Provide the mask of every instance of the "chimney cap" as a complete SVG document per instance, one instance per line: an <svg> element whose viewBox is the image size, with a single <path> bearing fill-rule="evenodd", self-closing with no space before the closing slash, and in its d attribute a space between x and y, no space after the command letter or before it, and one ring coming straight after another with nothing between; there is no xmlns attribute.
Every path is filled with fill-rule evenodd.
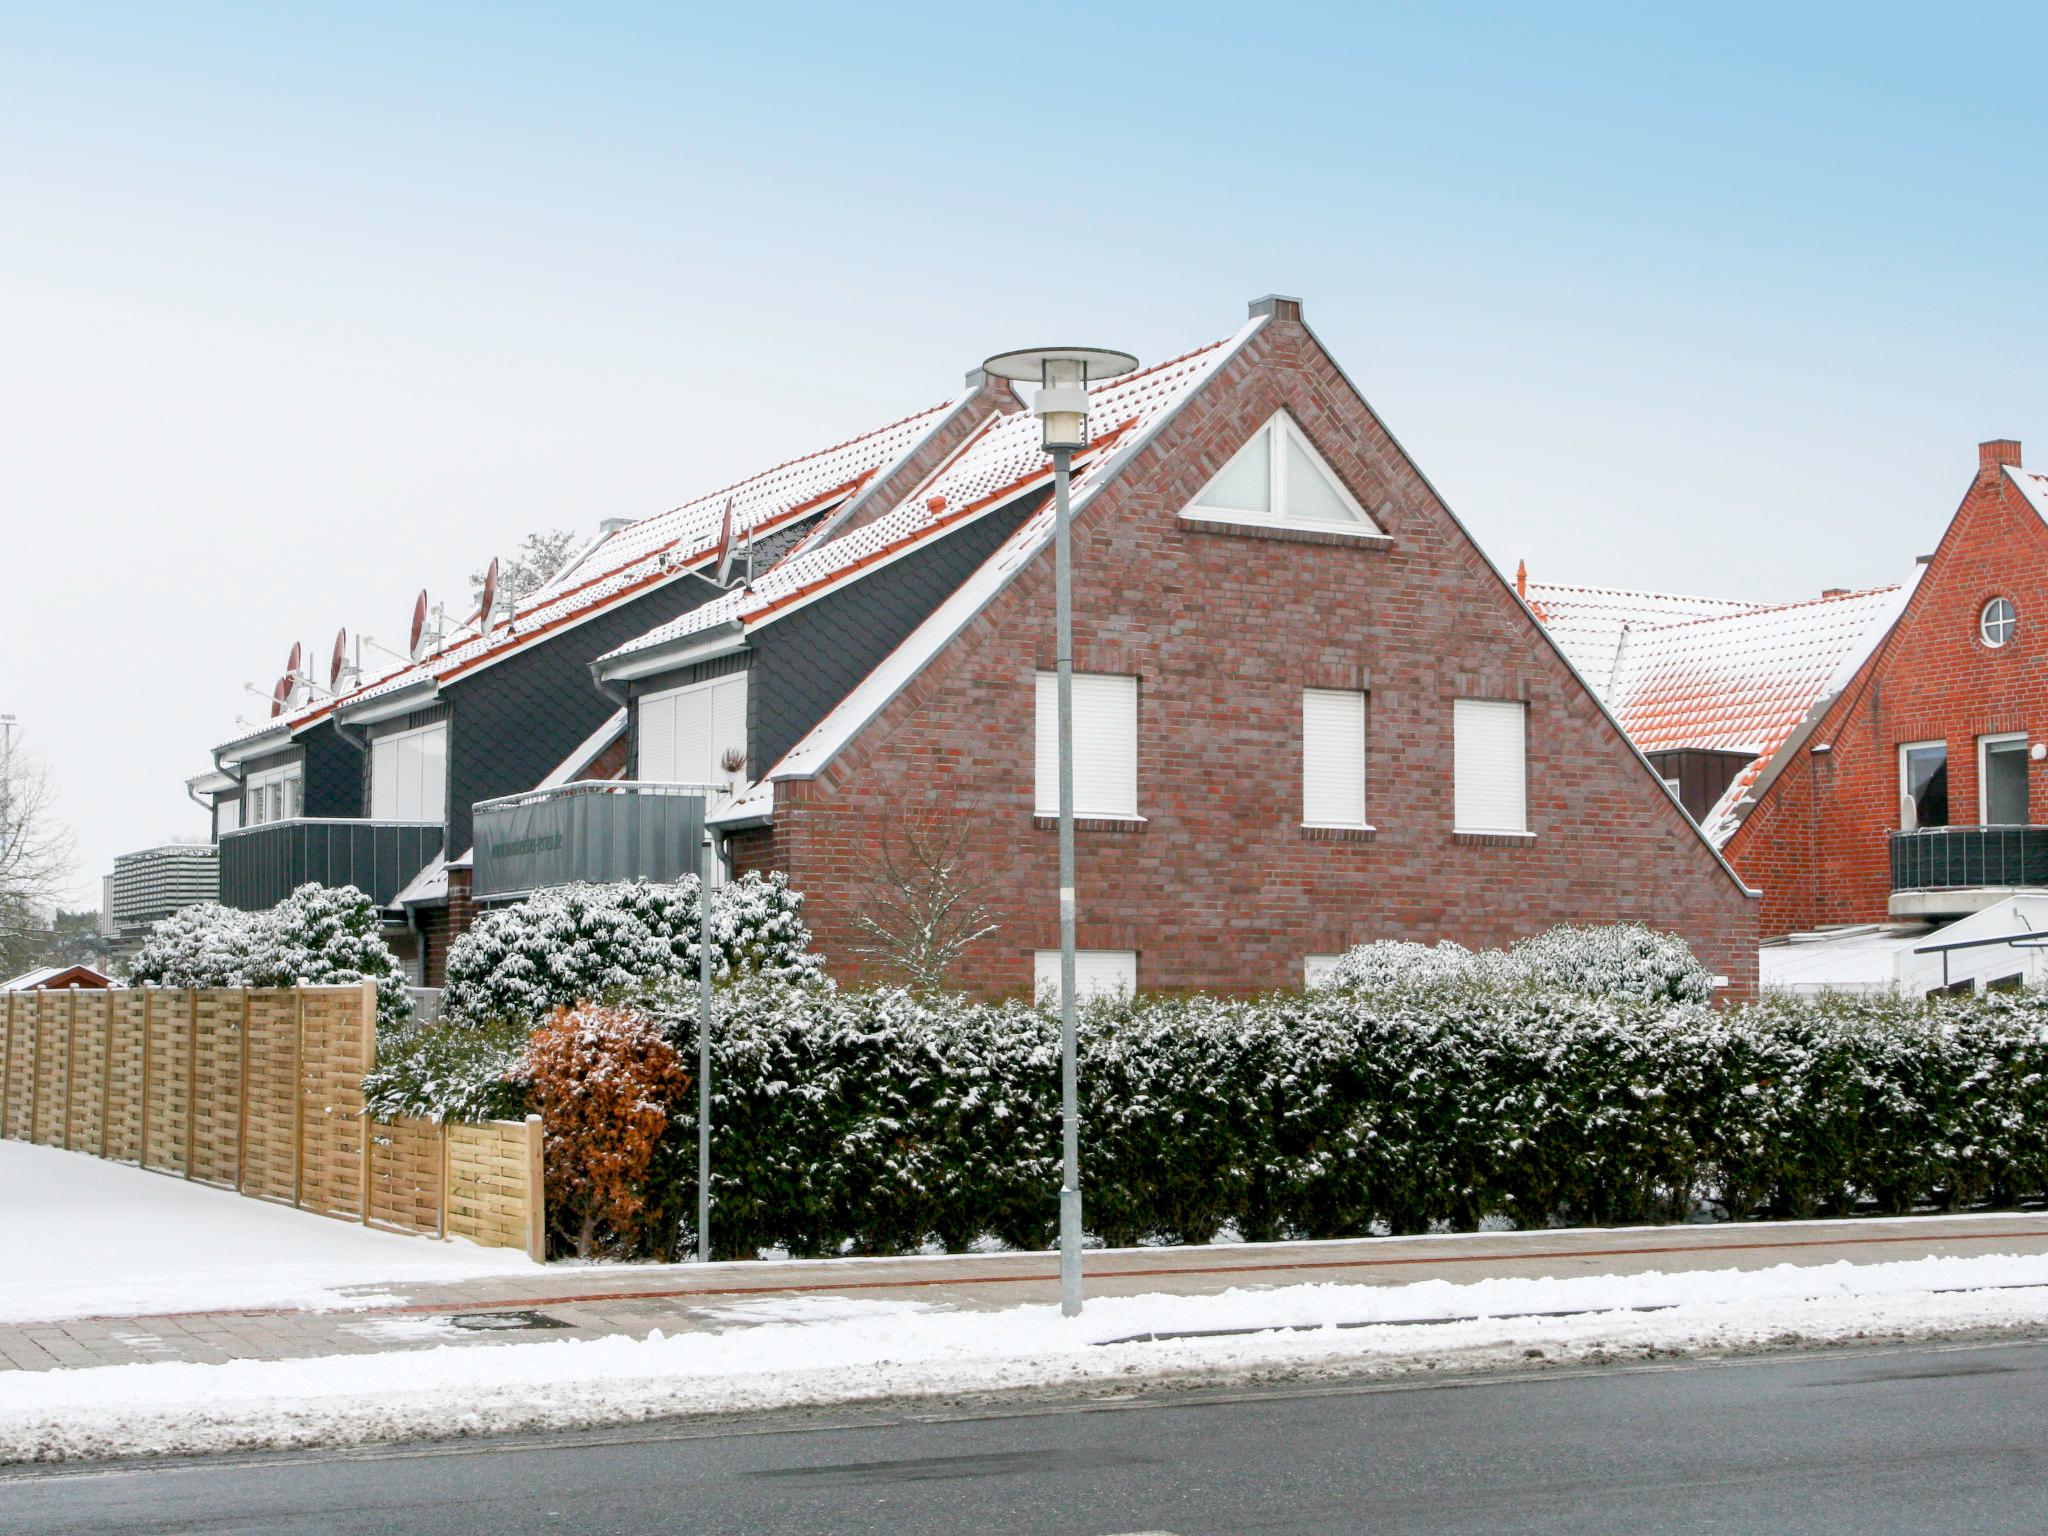
<svg viewBox="0 0 2048 1536"><path fill-rule="evenodd" d="M1821 595L1822 599L1831 599L1845 597L1849 595L1851 589L1839 587L1829 587L1822 590Z"/></svg>
<svg viewBox="0 0 2048 1536"><path fill-rule="evenodd" d="M1264 295L1249 302L1248 313L1251 318L1265 317L1298 322L1302 320L1303 302L1299 297L1276 294Z"/></svg>
<svg viewBox="0 0 2048 1536"><path fill-rule="evenodd" d="M2000 438L1983 441L1979 445L1979 470L1988 470L2003 466L2019 467L2021 460L2021 445L2018 439Z"/></svg>

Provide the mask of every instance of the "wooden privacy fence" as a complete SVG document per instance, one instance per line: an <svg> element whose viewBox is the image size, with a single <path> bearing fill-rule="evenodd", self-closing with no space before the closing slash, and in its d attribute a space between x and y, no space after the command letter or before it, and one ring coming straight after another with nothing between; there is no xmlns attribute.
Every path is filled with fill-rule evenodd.
<svg viewBox="0 0 2048 1536"><path fill-rule="evenodd" d="M374 1063L376 993L368 984L268 989L93 989L0 993L0 1136L97 1155L310 1211L401 1231L461 1237L545 1257L544 1189L540 1119L445 1125L417 1119L375 1120L366 1115L361 1079Z"/></svg>

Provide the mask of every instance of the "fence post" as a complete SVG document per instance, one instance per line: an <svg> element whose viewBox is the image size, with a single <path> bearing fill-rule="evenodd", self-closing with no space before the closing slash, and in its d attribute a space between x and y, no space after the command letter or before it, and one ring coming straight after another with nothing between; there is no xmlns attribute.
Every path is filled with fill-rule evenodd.
<svg viewBox="0 0 2048 1536"><path fill-rule="evenodd" d="M235 1186L238 1194L244 1191L246 1165L246 1136L249 1118L251 998L249 987L242 987L242 1003L239 1064L238 1111Z"/></svg>
<svg viewBox="0 0 2048 1536"><path fill-rule="evenodd" d="M36 1004L35 1032L32 1044L29 1087L29 1140L31 1144L38 1142L41 1104L41 1071L44 1043L42 992L33 993Z"/></svg>
<svg viewBox="0 0 2048 1536"><path fill-rule="evenodd" d="M198 1011L198 988L187 989L188 1003L187 1054L185 1086L185 1140L184 1179L193 1180L196 1155L197 1105L196 1070L199 1018Z"/></svg>
<svg viewBox="0 0 2048 1536"><path fill-rule="evenodd" d="M143 988L142 1036L142 1062L138 1167L146 1168L150 1166L149 1144L150 1130L150 1092L152 1081L152 1034L154 987Z"/></svg>
<svg viewBox="0 0 2048 1536"><path fill-rule="evenodd" d="M72 1130L76 1102L77 988L74 982L66 991L66 1076L61 1136L64 1150L72 1150Z"/></svg>
<svg viewBox="0 0 2048 1536"><path fill-rule="evenodd" d="M303 1063L305 1023L305 1002L303 989L294 988L295 1027L292 1075L293 1127L293 1192L292 1201L294 1208L302 1208L303 1198L304 1124L304 1100Z"/></svg>
<svg viewBox="0 0 2048 1536"><path fill-rule="evenodd" d="M377 992L374 980L365 979L362 983L361 1066L357 1081L358 1101L358 1129L361 1164L360 1173L360 1220L366 1227L371 1221L372 1144L369 1113L362 1079L374 1067Z"/></svg>
<svg viewBox="0 0 2048 1536"><path fill-rule="evenodd" d="M13 1067L13 1020L16 994L12 992L0 993L0 1034L0 1137L5 1137L8 1133L12 1100Z"/></svg>
<svg viewBox="0 0 2048 1536"><path fill-rule="evenodd" d="M107 994L102 1033L102 1047L101 1098L99 1120L100 1135L99 1156L105 1158L109 1156L110 1136L109 1124L111 1107L111 1081L113 1077L115 996L110 990Z"/></svg>
<svg viewBox="0 0 2048 1536"><path fill-rule="evenodd" d="M546 1241L543 1122L539 1114L530 1114L525 1117L527 1184L527 1253L536 1262L546 1262Z"/></svg>
<svg viewBox="0 0 2048 1536"><path fill-rule="evenodd" d="M448 1236L449 1206L452 1188L448 1123L445 1117L438 1122L440 1160L439 1175L437 1236L445 1241Z"/></svg>

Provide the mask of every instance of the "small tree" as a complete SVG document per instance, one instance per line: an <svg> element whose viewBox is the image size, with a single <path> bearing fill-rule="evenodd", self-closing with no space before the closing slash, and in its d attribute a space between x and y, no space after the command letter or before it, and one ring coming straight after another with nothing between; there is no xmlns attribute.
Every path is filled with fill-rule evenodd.
<svg viewBox="0 0 2048 1536"><path fill-rule="evenodd" d="M628 1008L583 1004L558 1010L532 1037L517 1074L526 1080L543 1120L546 1158L546 1201L550 1225L582 1259L601 1255L666 1257L671 1244L664 1202L650 1188L650 1175L670 1123L670 1106L687 1095L692 1079L652 1018Z"/></svg>
<svg viewBox="0 0 2048 1536"><path fill-rule="evenodd" d="M76 864L76 842L72 831L59 814L56 783L40 755L16 743L17 728L11 719L0 721L0 975L11 975L34 964L48 939L46 916L63 894Z"/></svg>
<svg viewBox="0 0 2048 1536"><path fill-rule="evenodd" d="M971 945L999 928L982 883L973 876L968 844L978 815L973 807L950 812L927 806L914 812L885 819L875 848L862 859L860 872L867 891L854 918L865 939L855 950L891 978L921 992L940 990L951 968Z"/></svg>
<svg viewBox="0 0 2048 1536"><path fill-rule="evenodd" d="M541 587L562 568L578 543L577 535L568 530L555 529L529 532L510 556L500 557L499 590L514 599L522 598ZM471 602L481 603L486 570L470 573Z"/></svg>

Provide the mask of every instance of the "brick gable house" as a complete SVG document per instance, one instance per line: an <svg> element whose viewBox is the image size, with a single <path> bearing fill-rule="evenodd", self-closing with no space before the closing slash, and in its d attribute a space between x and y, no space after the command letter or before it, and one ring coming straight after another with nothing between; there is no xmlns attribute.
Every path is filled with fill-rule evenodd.
<svg viewBox="0 0 2048 1536"><path fill-rule="evenodd" d="M2048 801L2041 725L2048 699L2048 477L2023 469L2018 442L1997 439L1980 445L1978 471L1899 613L1847 680L1795 733L1758 778L1742 819L1725 844L1729 860L1764 893L1762 929L1767 936L1832 924L1960 915L2048 881L2048 833L2030 830L2033 813Z"/></svg>
<svg viewBox="0 0 2048 1536"><path fill-rule="evenodd" d="M1322 960L1362 940L1396 938L1497 946L1559 923L1637 919L1681 933L1739 997L1755 987L1757 903L1308 329L1294 300L1265 299L1231 339L1094 390L1094 445L1075 465L1076 700L1080 728L1079 934L1085 975L1139 988L1244 991L1302 983ZM891 840L934 825L993 929L969 946L950 979L984 993L1030 990L1057 940L1043 677L1052 668L1051 519L1036 421L993 414L896 507L598 660L592 671L632 703L637 777L651 765L732 764L737 797L717 818L735 869L781 869L804 893L820 946L844 978L874 974L864 925ZM809 614L808 644L777 643Z"/></svg>

